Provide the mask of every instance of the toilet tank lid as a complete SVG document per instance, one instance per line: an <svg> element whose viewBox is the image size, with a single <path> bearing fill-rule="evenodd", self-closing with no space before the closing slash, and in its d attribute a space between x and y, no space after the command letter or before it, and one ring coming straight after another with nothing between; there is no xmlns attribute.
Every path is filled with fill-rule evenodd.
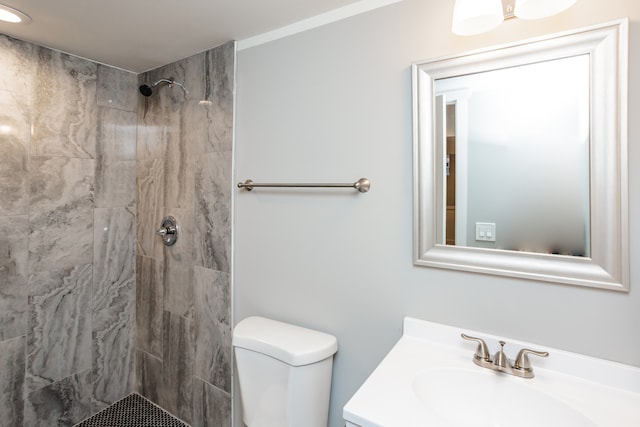
<svg viewBox="0 0 640 427"><path fill-rule="evenodd" d="M265 354L293 366L301 366L321 361L334 354L338 348L336 338L329 334L257 316L253 316L240 321L235 327L233 333L233 346L250 350Z"/></svg>

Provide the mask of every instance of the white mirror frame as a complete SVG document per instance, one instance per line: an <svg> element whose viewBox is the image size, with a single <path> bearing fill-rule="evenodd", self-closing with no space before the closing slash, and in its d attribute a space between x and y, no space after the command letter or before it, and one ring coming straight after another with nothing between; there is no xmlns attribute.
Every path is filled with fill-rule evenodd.
<svg viewBox="0 0 640 427"><path fill-rule="evenodd" d="M443 58L416 63L412 67L413 101L414 187L414 265L432 267L623 291L629 291L629 260L627 124L628 44L628 18L609 23ZM582 257L445 245L436 241L440 206L441 180L437 175L436 158L435 96L434 80L584 54L590 54L590 215L591 257Z"/></svg>

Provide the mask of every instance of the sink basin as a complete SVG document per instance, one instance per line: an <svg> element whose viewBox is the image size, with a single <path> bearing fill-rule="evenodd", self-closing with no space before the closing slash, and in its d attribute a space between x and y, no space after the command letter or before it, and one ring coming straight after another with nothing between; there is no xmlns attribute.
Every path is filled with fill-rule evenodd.
<svg viewBox="0 0 640 427"><path fill-rule="evenodd" d="M575 427L597 427L592 421L561 401L528 386L522 381L528 381L488 370L464 369L435 369L418 373L413 382L413 391L427 409L439 417L444 425L455 427L527 427L552 426Z"/></svg>
<svg viewBox="0 0 640 427"><path fill-rule="evenodd" d="M347 427L615 427L640 427L640 367L630 366L517 340L406 317L402 337L343 408L343 416ZM507 341L505 352L512 357L522 348L531 348L550 352L548 358L532 360L535 378L526 379L480 367L472 363L476 344L462 339L461 333L482 337L491 350L498 348L499 341Z"/></svg>

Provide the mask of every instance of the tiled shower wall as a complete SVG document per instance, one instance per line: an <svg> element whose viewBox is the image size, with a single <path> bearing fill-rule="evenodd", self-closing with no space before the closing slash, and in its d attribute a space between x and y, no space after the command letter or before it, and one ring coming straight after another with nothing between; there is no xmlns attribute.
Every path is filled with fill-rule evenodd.
<svg viewBox="0 0 640 427"><path fill-rule="evenodd" d="M231 173L235 46L231 43L140 76L0 35L0 276L0 426L71 426L135 389L194 426L230 426L231 343L230 311ZM181 236L175 246L166 249L154 233L166 213L177 217ZM186 95L177 87L162 87L148 100L138 94L138 81L155 80L161 76L184 82L190 94Z"/></svg>
<svg viewBox="0 0 640 427"><path fill-rule="evenodd" d="M194 426L231 427L231 328L230 313L232 152L235 60L235 43L229 43L141 75L139 84L172 77L186 86L187 94L178 85L157 87L150 98L139 97L137 153L137 323L136 356L137 388L143 395ZM155 233L165 215L175 216L179 229L178 242L167 248Z"/></svg>
<svg viewBox="0 0 640 427"><path fill-rule="evenodd" d="M136 140L137 76L0 35L0 426L70 426L133 390L134 382L135 299L135 148Z"/></svg>

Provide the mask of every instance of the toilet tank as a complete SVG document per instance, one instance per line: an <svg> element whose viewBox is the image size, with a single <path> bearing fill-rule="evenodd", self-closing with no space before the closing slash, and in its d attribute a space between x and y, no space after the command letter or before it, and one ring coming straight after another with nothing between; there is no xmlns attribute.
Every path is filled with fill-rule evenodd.
<svg viewBox="0 0 640 427"><path fill-rule="evenodd" d="M327 427L333 356L337 349L337 341L334 336L317 331L261 317L249 317L238 323L233 331L233 342L243 413L243 421L247 427Z"/></svg>

